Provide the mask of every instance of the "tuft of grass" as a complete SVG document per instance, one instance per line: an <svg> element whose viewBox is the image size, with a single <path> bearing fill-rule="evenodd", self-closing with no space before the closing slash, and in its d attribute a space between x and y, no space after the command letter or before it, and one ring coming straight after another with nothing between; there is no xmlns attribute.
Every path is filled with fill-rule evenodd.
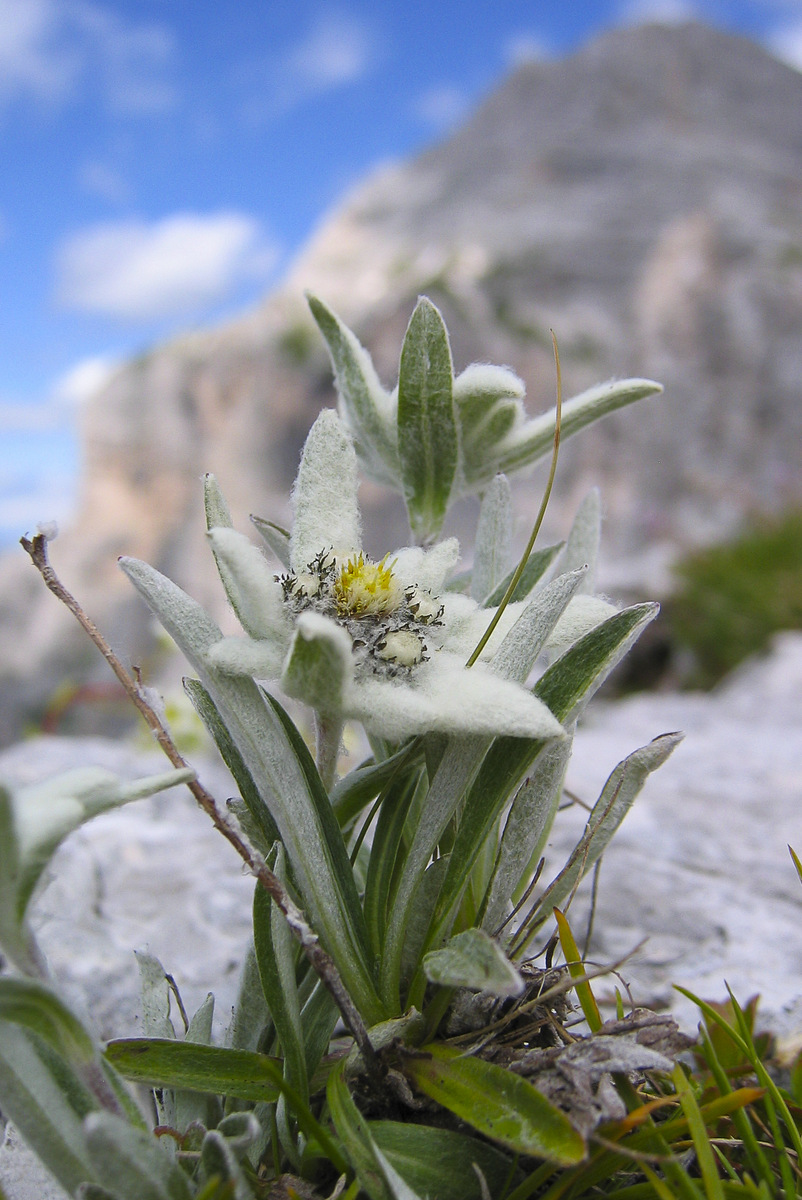
<svg viewBox="0 0 802 1200"><path fill-rule="evenodd" d="M693 664L688 685L706 688L714 685L749 655L766 650L773 634L786 629L802 629L802 510L793 510L778 518L759 522L732 541L694 553L675 567L681 586L668 607L667 616L674 642L691 654Z"/></svg>

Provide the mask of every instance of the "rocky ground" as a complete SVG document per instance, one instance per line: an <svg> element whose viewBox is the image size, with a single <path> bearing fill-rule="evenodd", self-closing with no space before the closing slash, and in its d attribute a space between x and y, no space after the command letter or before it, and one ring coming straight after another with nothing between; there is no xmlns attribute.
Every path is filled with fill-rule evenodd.
<svg viewBox="0 0 802 1200"><path fill-rule="evenodd" d="M798 700L802 686L802 634L784 634L776 640L771 655L748 664L713 694L643 694L621 701L596 704L578 735L568 784L583 800L594 801L609 771L628 752L666 730L683 729L687 737L665 766L651 778L605 857L601 872L591 956L602 962L622 957L647 938L621 970L638 1002L672 1007L687 1028L695 1025L695 1010L671 988L677 982L712 1000L725 997L725 979L742 1001L759 992L765 1018L786 1037L802 1032L802 890L787 851L789 843L802 853L802 737ZM70 839L55 859L53 879L37 903L40 936L57 978L103 1038L141 1032L133 948L148 948L174 976L190 1011L212 990L218 1001L218 1032L226 1023L248 934L252 882L188 796L168 793L96 819ZM52 739L24 743L0 754L0 776L21 784L79 764L97 763L131 776L160 768L157 758L107 741ZM11 1134L0 1154L0 1183L11 1200L54 1200ZM556 870L584 818L578 806L561 813L550 849L550 862ZM203 765L203 777L221 799L233 791L222 770ZM573 911L576 931L582 933L588 900L579 898ZM599 981L599 994L612 993L612 985Z"/></svg>

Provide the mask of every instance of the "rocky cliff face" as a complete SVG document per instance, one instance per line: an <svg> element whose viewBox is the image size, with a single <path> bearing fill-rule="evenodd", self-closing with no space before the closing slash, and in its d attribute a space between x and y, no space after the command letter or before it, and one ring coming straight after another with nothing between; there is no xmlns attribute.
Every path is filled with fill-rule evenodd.
<svg viewBox="0 0 802 1200"><path fill-rule="evenodd" d="M424 292L443 308L458 369L475 359L508 363L527 381L530 412L554 402L549 327L558 334L567 396L612 375L649 375L666 383L666 396L609 419L564 447L550 532L559 535L587 485L601 483L607 512L608 586L662 587L656 572L667 548L722 536L746 514L800 500L802 318L802 76L747 41L691 24L611 32L567 60L527 64L510 77L456 134L412 161L384 169L358 188L317 232L283 284L257 311L224 328L170 343L127 365L90 404L84 419L85 470L80 510L73 527L53 546L54 561L110 635L135 659L147 654L152 639L146 618L118 575L114 558L122 552L144 556L220 611L220 600L203 547L199 476L208 469L218 474L241 528L252 510L281 520L302 439L318 408L333 401L327 359L301 298L304 287L316 291L358 330L387 382L394 382L401 337L417 293ZM86 672L92 659L18 551L0 571L0 615L7 701L41 702L67 670ZM394 501L367 485L362 495L382 531L384 548L405 539L403 521ZM522 495L522 517L540 501L537 476Z"/></svg>

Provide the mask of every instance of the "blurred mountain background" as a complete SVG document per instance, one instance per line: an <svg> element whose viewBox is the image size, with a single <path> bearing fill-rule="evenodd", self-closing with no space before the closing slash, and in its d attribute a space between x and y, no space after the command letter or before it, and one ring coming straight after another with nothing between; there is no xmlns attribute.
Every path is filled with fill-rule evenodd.
<svg viewBox="0 0 802 1200"><path fill-rule="evenodd" d="M564 445L544 537L563 537L587 487L600 485L605 509L601 586L617 599L668 594L677 553L730 536L745 520L802 504L802 337L802 74L740 36L690 22L616 29L564 59L530 60L519 66L450 136L407 161L378 170L356 186L315 232L283 279L256 308L233 321L158 344L122 365L84 407L80 421L83 464L78 512L51 548L54 566L116 646L133 662L154 662L155 635L147 615L115 566L121 552L145 558L222 616L223 602L204 544L200 477L211 469L227 494L237 526L247 530L249 512L283 522L302 441L318 410L334 401L329 360L302 296L310 288L340 313L371 351L384 383L394 385L402 336L418 293L440 306L450 330L456 370L476 360L508 364L526 381L530 414L552 406L555 387L549 328L559 339L566 397L613 376L647 376L663 382L666 394L613 416ZM62 680L99 681L106 669L17 549L0 561L0 738L18 737L25 719L44 711ZM361 495L373 552L404 543L408 534L399 501L367 483ZM517 484L521 533L540 502L544 470ZM464 535L474 514L467 506L454 512L453 531Z"/></svg>

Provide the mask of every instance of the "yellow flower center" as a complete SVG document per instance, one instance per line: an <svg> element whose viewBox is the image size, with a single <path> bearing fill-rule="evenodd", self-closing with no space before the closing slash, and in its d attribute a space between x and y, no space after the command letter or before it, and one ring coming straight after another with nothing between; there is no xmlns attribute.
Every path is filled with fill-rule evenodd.
<svg viewBox="0 0 802 1200"><path fill-rule="evenodd" d="M333 584L333 593L339 613L343 616L349 615L354 617L386 614L394 611L403 600L403 589L393 575L391 567L387 565L386 557L379 563L372 562L360 552L349 559L341 568Z"/></svg>

